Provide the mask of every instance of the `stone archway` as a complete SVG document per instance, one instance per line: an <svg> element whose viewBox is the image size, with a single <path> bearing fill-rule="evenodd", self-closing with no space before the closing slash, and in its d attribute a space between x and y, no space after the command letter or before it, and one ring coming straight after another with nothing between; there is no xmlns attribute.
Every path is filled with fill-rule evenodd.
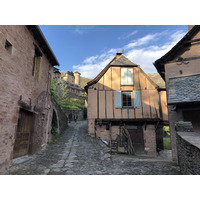
<svg viewBox="0 0 200 200"><path fill-rule="evenodd" d="M57 133L58 135L60 132L59 121L57 112L54 108L53 110L52 123L51 122L52 128L52 134L56 133L55 134Z"/></svg>

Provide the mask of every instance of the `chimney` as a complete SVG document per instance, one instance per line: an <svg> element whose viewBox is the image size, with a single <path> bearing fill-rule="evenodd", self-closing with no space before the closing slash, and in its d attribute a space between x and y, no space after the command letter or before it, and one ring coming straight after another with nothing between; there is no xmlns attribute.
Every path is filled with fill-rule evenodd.
<svg viewBox="0 0 200 200"><path fill-rule="evenodd" d="M188 31L189 31L196 25L188 25Z"/></svg>
<svg viewBox="0 0 200 200"><path fill-rule="evenodd" d="M74 71L75 81L75 85L76 83L79 87L80 85L80 76L81 74L80 73L76 71L75 73Z"/></svg>

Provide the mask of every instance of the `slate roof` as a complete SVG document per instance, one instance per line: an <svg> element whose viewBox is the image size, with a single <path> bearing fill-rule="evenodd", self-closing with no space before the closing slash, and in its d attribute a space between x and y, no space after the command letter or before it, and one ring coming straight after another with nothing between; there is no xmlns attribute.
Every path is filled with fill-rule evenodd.
<svg viewBox="0 0 200 200"><path fill-rule="evenodd" d="M82 90L81 87L76 84L74 84L68 81L64 81L63 79L63 83L67 85L67 87L77 89L78 90Z"/></svg>
<svg viewBox="0 0 200 200"><path fill-rule="evenodd" d="M181 77L169 78L169 82L168 99L168 104L181 103L195 102L199 102L200 100L200 74L194 74L196 75L185 76Z"/></svg>
<svg viewBox="0 0 200 200"><path fill-rule="evenodd" d="M138 66L138 65L131 61L126 57L122 54L119 58L113 61L110 65L113 66Z"/></svg>
<svg viewBox="0 0 200 200"><path fill-rule="evenodd" d="M157 84L159 87L160 88L165 89L166 87L165 82L162 78L159 73L147 73L147 74L153 82Z"/></svg>

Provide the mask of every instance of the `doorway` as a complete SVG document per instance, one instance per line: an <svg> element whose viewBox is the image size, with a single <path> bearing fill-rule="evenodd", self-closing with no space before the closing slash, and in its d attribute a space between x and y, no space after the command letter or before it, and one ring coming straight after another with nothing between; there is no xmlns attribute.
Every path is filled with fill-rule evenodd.
<svg viewBox="0 0 200 200"><path fill-rule="evenodd" d="M32 113L22 109L20 109L18 121L16 137L15 141L14 150L14 154L13 156L14 158L28 154L30 142L30 137L32 129L33 119L33 115Z"/></svg>
<svg viewBox="0 0 200 200"><path fill-rule="evenodd" d="M128 129L128 131L130 135L134 149L135 153L138 154L136 153L143 154L144 152L144 139L142 126L137 126L133 129Z"/></svg>

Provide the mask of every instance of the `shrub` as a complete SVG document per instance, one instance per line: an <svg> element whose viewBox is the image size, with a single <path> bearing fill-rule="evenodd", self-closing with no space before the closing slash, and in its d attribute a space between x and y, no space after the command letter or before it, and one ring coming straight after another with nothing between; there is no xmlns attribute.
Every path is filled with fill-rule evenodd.
<svg viewBox="0 0 200 200"><path fill-rule="evenodd" d="M51 130L51 134L56 135L57 133L57 128L54 126L52 126Z"/></svg>

